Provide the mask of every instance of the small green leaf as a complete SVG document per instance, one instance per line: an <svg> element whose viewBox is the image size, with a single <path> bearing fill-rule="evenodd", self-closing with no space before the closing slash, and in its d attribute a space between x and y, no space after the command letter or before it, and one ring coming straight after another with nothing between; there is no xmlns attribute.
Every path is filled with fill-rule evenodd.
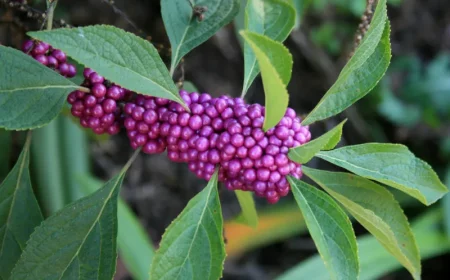
<svg viewBox="0 0 450 280"><path fill-rule="evenodd" d="M39 279L112 279L115 274L117 253L116 245L117 231L117 200L120 187L126 172L134 157L133 157L120 173L108 182L100 189L93 194L71 203L43 222L32 234L22 255L14 269L10 280Z"/></svg>
<svg viewBox="0 0 450 280"><path fill-rule="evenodd" d="M311 160L319 151L324 150L329 150L334 148L339 142L341 138L343 126L347 120L345 120L326 133L319 137L305 144L289 150L288 155L290 159L296 162L304 164Z"/></svg>
<svg viewBox="0 0 450 280"><path fill-rule="evenodd" d="M247 5L245 15L245 30L266 36L275 41L282 42L286 39L294 27L295 19L295 10L290 4L281 0L250 0ZM255 54L248 42L244 46L244 56L245 66L243 92L242 98L244 96L251 84L260 71Z"/></svg>
<svg viewBox="0 0 450 280"><path fill-rule="evenodd" d="M359 176L348 173L320 171L303 166L303 172L318 184L340 203L389 251L403 266L409 270L414 279L420 279L421 269L419 253L415 240L406 217L397 201L395 200L393 195L383 187L369 180Z"/></svg>
<svg viewBox="0 0 450 280"><path fill-rule="evenodd" d="M387 17L386 0L379 0L369 29L360 45L356 50L353 56L342 70L337 80L317 105L303 121L302 124L307 125L317 121L325 119L341 112L363 97L375 87L385 73L390 62L391 54L390 43L389 39L390 27Z"/></svg>
<svg viewBox="0 0 450 280"><path fill-rule="evenodd" d="M296 11L296 18L294 28L295 30L299 29L304 16L306 11L312 2L312 0L292 0L294 7Z"/></svg>
<svg viewBox="0 0 450 280"><path fill-rule="evenodd" d="M45 67L29 56L20 51L8 47L0 46L0 127L12 130L22 130L40 127L47 124L59 114L66 100L67 95L80 87L78 86L49 68Z"/></svg>
<svg viewBox="0 0 450 280"><path fill-rule="evenodd" d="M221 278L225 256L225 252L223 232L223 222L221 208L217 188L217 170L211 179L205 189L195 196L188 204L182 212L172 223L166 230L161 242L160 246L153 259L150 272L150 279L154 280L161 279L178 279L213 280Z"/></svg>
<svg viewBox="0 0 450 280"><path fill-rule="evenodd" d="M217 32L222 27L232 21L239 11L239 0L161 0L161 11L165 27L171 44L172 52L172 58L170 71L171 75L180 61L187 53L204 42ZM193 7L203 7L207 10L203 13L204 19L200 22L193 13Z"/></svg>
<svg viewBox="0 0 450 280"><path fill-rule="evenodd" d="M75 60L82 64L92 68L107 79L123 87L136 92L153 96L165 98L184 104L175 85L157 51L149 42L132 34L113 26L99 25L95 26L91 26L67 29L63 28L50 31L28 32L31 37L47 42L54 47L64 51Z"/></svg>
<svg viewBox="0 0 450 280"><path fill-rule="evenodd" d="M310 233L327 268L331 276L331 279L340 280L358 280L359 268L356 239L350 220L340 206L330 197L325 193L310 185L294 178L288 177L293 194L301 210Z"/></svg>
<svg viewBox="0 0 450 280"><path fill-rule="evenodd" d="M444 214L444 223L445 229L447 236L448 240L450 240L450 195L447 195L443 198L442 203L443 204L442 206ZM445 180L447 187L450 188L450 166L449 166L446 171L446 175Z"/></svg>
<svg viewBox="0 0 450 280"><path fill-rule="evenodd" d="M0 268L0 279L9 279L10 274L23 251L30 236L34 230L43 220L39 206L32 189L29 171L29 150L31 137L29 137L17 162L0 186Z"/></svg>
<svg viewBox="0 0 450 280"><path fill-rule="evenodd" d="M145 230L136 216L126 203L126 202L119 198L118 203L118 234L117 239L120 257L129 271L136 280L148 280L148 268L154 254L154 249ZM85 195L89 195L97 190L102 186L102 182L91 176L84 176L79 178L79 182Z"/></svg>
<svg viewBox="0 0 450 280"><path fill-rule="evenodd" d="M197 88L192 82L186 81L183 84L183 89L189 92L199 92Z"/></svg>
<svg viewBox="0 0 450 280"><path fill-rule="evenodd" d="M275 126L281 120L285 113L288 105L289 97L286 87L291 77L292 67L293 64L292 57L287 48L280 43L270 39L271 38L247 31L241 31L240 33L251 47L256 55L257 60L260 68L262 77L265 94L265 102L266 108L263 128L266 131Z"/></svg>
<svg viewBox="0 0 450 280"><path fill-rule="evenodd" d="M366 234L358 238L359 257L361 269L360 280L371 280L384 279L383 276L398 269L402 266L392 255L388 253L372 235ZM436 256L446 253L450 248L450 243L439 229L439 225L443 216L439 214L438 208L424 213L420 218L415 220L413 224L413 231L419 246L422 259L430 259ZM277 280L294 280L303 279L326 280L330 279L322 260L318 254L303 261L298 265L290 269L275 279Z"/></svg>
<svg viewBox="0 0 450 280"><path fill-rule="evenodd" d="M356 174L382 183L398 189L417 199L426 205L430 205L443 196L448 190L438 177L431 167L425 162L416 157L404 145L394 144L369 143L359 145L349 146L330 151L320 151L317 156L329 162L346 169Z"/></svg>
<svg viewBox="0 0 450 280"><path fill-rule="evenodd" d="M241 209L241 214L237 217L236 221L237 221L250 226L254 228L256 228L258 224L258 214L255 206L255 202L253 196L251 192L245 191L236 190L235 193L238 199Z"/></svg>

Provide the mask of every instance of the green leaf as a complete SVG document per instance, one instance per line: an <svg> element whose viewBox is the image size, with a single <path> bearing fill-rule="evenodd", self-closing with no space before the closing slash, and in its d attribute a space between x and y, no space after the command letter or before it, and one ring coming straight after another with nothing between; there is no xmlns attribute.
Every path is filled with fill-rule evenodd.
<svg viewBox="0 0 450 280"><path fill-rule="evenodd" d="M364 38L352 57L343 69L334 85L328 91L317 105L303 121L302 125L307 125L317 121L325 119L341 112L363 97L374 88L383 76L387 69L390 62L391 54L389 37L390 27L387 17L386 4L386 0L379 0L369 29Z"/></svg>
<svg viewBox="0 0 450 280"><path fill-rule="evenodd" d="M149 42L132 34L112 26L99 25L67 29L63 28L50 31L28 32L31 37L47 42L54 47L62 50L75 60L84 65L93 69L107 79L123 87L136 92L148 95L169 99L184 104L175 85L157 51Z"/></svg>
<svg viewBox="0 0 450 280"><path fill-rule="evenodd" d="M194 279L203 280L208 279L213 280L221 278L225 256L225 252L223 236L223 224L221 208L217 188L217 170L211 179L205 189L195 196L188 204L182 212L171 224L166 230L152 263L150 273L150 279L154 280L161 279Z"/></svg>
<svg viewBox="0 0 450 280"><path fill-rule="evenodd" d="M319 137L305 144L289 150L288 156L292 160L296 162L304 164L310 161L319 151L324 150L330 150L334 148L339 142L341 138L343 126L347 120L345 120L326 133Z"/></svg>
<svg viewBox="0 0 450 280"><path fill-rule="evenodd" d="M443 198L442 202L442 206L444 214L444 223L445 229L447 236L448 240L450 240L450 196L448 195L447 195ZM445 180L447 187L450 188L450 166L449 166L446 171L446 175Z"/></svg>
<svg viewBox="0 0 450 280"><path fill-rule="evenodd" d="M127 268L136 280L148 280L148 269L154 254L154 249L145 230L136 216L131 209L127 206L126 202L119 198L118 203L118 241L119 255ZM102 186L102 182L91 176L84 176L79 178L79 182L85 195L89 195L97 190Z"/></svg>
<svg viewBox="0 0 450 280"><path fill-rule="evenodd" d="M367 234L358 238L359 257L361 266L360 280L371 280L384 279L383 276L402 267L402 266L392 255L387 252L373 236ZM422 259L429 259L444 253L450 250L450 243L439 229L439 224L442 218L435 210L429 211L413 223L413 231L419 246ZM294 280L303 279L326 280L330 278L322 261L319 255L316 255L303 261L298 265L292 268L275 279L277 280ZM428 219L425 224L421 223L423 219Z"/></svg>
<svg viewBox="0 0 450 280"><path fill-rule="evenodd" d="M391 193L383 187L369 180L359 176L347 173L322 171L309 168L303 166L303 172L318 184L347 209L355 218L359 222L398 260L403 266L409 270L414 279L420 279L421 269L419 253L415 240L406 217L403 212L399 204Z"/></svg>
<svg viewBox="0 0 450 280"><path fill-rule="evenodd" d="M217 32L222 27L232 21L239 11L239 0L161 0L161 11L165 27L171 44L172 52L172 58L170 71L171 75L180 61L187 53L204 42ZM193 13L193 7L205 7L207 10L203 13L204 19L200 22Z"/></svg>
<svg viewBox="0 0 450 280"><path fill-rule="evenodd" d="M49 68L45 67L29 56L20 51L8 47L0 46L0 127L12 130L19 130L30 129L40 127L48 123L58 115L64 104L69 93L79 88L78 86Z"/></svg>
<svg viewBox="0 0 450 280"><path fill-rule="evenodd" d="M295 21L295 10L290 4L281 0L250 0L247 5L245 15L245 30L253 32L265 36L275 41L282 42L286 39L294 27ZM245 66L243 92L242 97L244 96L253 81L260 71L255 54L248 42L244 46L244 56Z"/></svg>
<svg viewBox="0 0 450 280"><path fill-rule="evenodd" d="M247 31L241 31L240 33L253 50L256 56L261 72L265 94L265 102L266 108L263 128L266 131L275 126L281 119L284 115L288 106L289 96L286 88L291 76L293 62L292 57L287 48L282 45L282 44L262 35Z"/></svg>
<svg viewBox="0 0 450 280"><path fill-rule="evenodd" d="M186 80L183 84L183 89L189 92L198 92L198 90L196 86L191 82L187 81Z"/></svg>
<svg viewBox="0 0 450 280"><path fill-rule="evenodd" d="M23 251L30 236L36 227L42 222L43 218L39 206L32 189L29 171L29 150L31 138L29 136L21 154L17 162L0 186L0 275L0 279L9 279L10 274Z"/></svg>
<svg viewBox="0 0 450 280"><path fill-rule="evenodd" d="M255 206L255 202L253 196L251 192L245 191L236 190L235 193L238 199L241 209L241 213L237 218L236 220L242 223L250 226L254 228L256 228L258 224L258 214Z"/></svg>
<svg viewBox="0 0 450 280"><path fill-rule="evenodd" d="M356 239L350 220L340 206L330 197L325 193L310 185L294 178L288 177L293 194L301 210L310 233L327 268L332 278L337 280L342 279L349 280L358 279L359 268Z"/></svg>
<svg viewBox="0 0 450 280"><path fill-rule="evenodd" d="M321 151L316 155L325 160L348 170L356 174L382 183L398 189L417 199L426 205L430 205L443 196L448 190L438 177L431 167L425 162L416 157L410 152L406 146L395 144L368 143L359 145L349 146L330 151Z"/></svg>
<svg viewBox="0 0 450 280"><path fill-rule="evenodd" d="M116 247L117 227L117 200L120 187L126 171L137 153L133 156L121 172L93 194L71 203L43 222L32 234L20 259L14 269L10 280L39 279L112 279L115 274L117 253Z"/></svg>
<svg viewBox="0 0 450 280"><path fill-rule="evenodd" d="M308 8L312 2L312 0L292 0L294 7L296 11L296 18L294 28L295 30L299 29L305 13Z"/></svg>

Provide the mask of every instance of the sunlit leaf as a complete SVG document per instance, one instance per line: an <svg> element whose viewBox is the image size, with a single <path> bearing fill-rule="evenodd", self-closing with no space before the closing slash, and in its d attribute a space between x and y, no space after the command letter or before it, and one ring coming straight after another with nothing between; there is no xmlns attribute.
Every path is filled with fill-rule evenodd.
<svg viewBox="0 0 450 280"><path fill-rule="evenodd" d="M395 144L369 143L360 145L348 146L330 151L321 151L316 155L325 160L348 170L358 175L371 179L398 189L414 197L426 205L430 205L443 196L448 190L438 177L431 167L427 163L416 157L410 152L406 146Z"/></svg>

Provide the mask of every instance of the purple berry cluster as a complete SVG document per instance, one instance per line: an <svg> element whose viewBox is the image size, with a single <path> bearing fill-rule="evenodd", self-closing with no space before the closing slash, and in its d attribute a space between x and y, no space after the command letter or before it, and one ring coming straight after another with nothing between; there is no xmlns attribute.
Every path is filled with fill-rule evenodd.
<svg viewBox="0 0 450 280"><path fill-rule="evenodd" d="M74 65L67 63L67 58L66 54L62 51L57 49L53 49L50 45L44 42L38 42L31 40L26 40L22 46L22 51L32 56L36 60L42 64L46 66L55 70L63 76L70 78L74 77L76 74L76 69Z"/></svg>
<svg viewBox="0 0 450 280"><path fill-rule="evenodd" d="M251 105L245 104L243 99L224 96L217 98L212 98L209 94L188 93L182 90L180 94L191 112L186 111L180 104L164 99L140 95L132 102L128 102L124 107L125 120L124 125L133 148L143 147L143 151L148 154L161 153L167 148L168 157L173 161L188 163L188 168L199 177L209 180L213 174L216 166L219 166L219 181L223 182L228 189L237 190L254 191L258 196L265 197L271 203L276 203L280 197L287 195L289 191L289 185L286 176L290 175L297 178L302 176L301 165L291 161L287 155L290 148L303 144L309 141L311 137L308 127L300 125L300 120L293 109L288 108L285 115L278 125L266 132L262 129L264 121L265 110L263 106L256 104Z"/></svg>
<svg viewBox="0 0 450 280"><path fill-rule="evenodd" d="M92 129L97 134L107 133L111 135L117 134L121 129L123 117L121 104L132 97L133 93L117 85L111 83L95 72L91 69L85 67L83 74L85 78L82 86L90 89L90 93L86 93L78 90L70 93L67 99L72 106L71 111L72 115L80 119L80 123L83 127Z"/></svg>

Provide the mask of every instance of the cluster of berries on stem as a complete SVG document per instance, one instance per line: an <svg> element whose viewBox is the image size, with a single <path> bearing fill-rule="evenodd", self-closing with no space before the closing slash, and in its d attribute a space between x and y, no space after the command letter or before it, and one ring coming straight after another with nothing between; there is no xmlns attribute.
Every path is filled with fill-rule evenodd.
<svg viewBox="0 0 450 280"><path fill-rule="evenodd" d="M70 93L67 99L71 106L71 114L80 120L80 124L86 128L90 128L97 134L107 133L111 135L117 134L123 126L126 130L131 146L135 149L142 147L143 152L149 154L161 153L167 150L168 158L173 161L187 163L189 169L198 177L209 181L219 167L219 181L224 183L225 187L230 190L252 191L258 196L266 198L269 203L275 203L282 197L289 193L290 187L286 177L291 176L299 179L302 175L301 165L290 160L287 154L290 149L308 142L311 138L308 126L302 126L301 121L293 109L288 108L284 116L276 126L266 131L263 130L265 108L258 104L246 104L243 99L224 96L214 98L206 93L187 92L182 89L179 93L189 110L174 101L135 93L110 82L91 69L87 68L82 71L85 79L82 85L88 92L78 90ZM76 72L75 67L67 63L65 54L43 42L28 40L23 44L23 51L33 56L37 61L56 70L65 77L73 77Z"/></svg>
<svg viewBox="0 0 450 280"><path fill-rule="evenodd" d="M209 180L218 165L219 169L219 181L223 182L228 189L235 190L253 191L256 195L266 198L268 202L273 203L289 193L289 184L285 176L289 175L298 178L302 176L301 165L290 160L287 155L289 149L304 144L310 140L311 136L308 126L302 126L300 120L293 109L288 108L282 120L274 127L265 132L262 127L264 122L265 108L257 104L250 105L245 103L243 99L224 96L213 98L209 94L189 93L183 90L179 94L189 108L189 112L180 104L166 99L140 95L136 95L135 99L125 104L123 111L125 116L124 123L131 145L134 149L141 147L146 154L160 153L166 150L170 161L187 163L190 170L202 179Z"/></svg>
<svg viewBox="0 0 450 280"><path fill-rule="evenodd" d="M22 46L22 51L32 56L36 60L42 64L50 68L55 70L63 76L70 78L74 77L76 74L76 67L73 65L67 62L67 57L65 53L60 50L52 48L49 44L43 42L31 40L26 40Z"/></svg>

